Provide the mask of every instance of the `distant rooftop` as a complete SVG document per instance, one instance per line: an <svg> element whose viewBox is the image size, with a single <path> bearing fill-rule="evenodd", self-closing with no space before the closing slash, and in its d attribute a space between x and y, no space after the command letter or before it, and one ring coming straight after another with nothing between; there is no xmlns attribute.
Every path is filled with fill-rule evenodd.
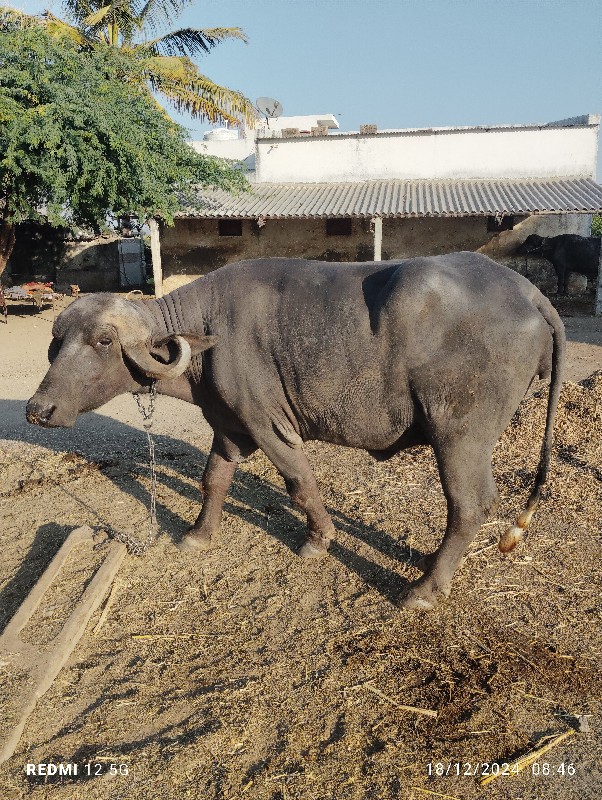
<svg viewBox="0 0 602 800"><path fill-rule="evenodd" d="M333 114L316 114L312 115L283 116L272 118L259 117L254 127L236 128L225 128L217 125L204 132L203 141L220 141L236 139L250 139L266 137L271 138L274 132L280 132L284 129L296 129L303 133L310 133L313 128L323 128L333 131L339 129L339 122Z"/></svg>
<svg viewBox="0 0 602 800"><path fill-rule="evenodd" d="M444 134L480 131L495 131L538 130L552 128L594 127L600 125L601 117L597 114L587 114L545 123L450 126L400 128L376 128L374 133L363 133L359 131L340 131L338 120L333 114L315 114L309 115L283 116L269 119L259 118L254 128L249 127L244 129L232 128L228 129L216 126L204 132L203 141L218 141L244 139L281 138L285 130L298 130L299 134L290 134L291 138L304 134L309 134L313 128L326 128L324 135L332 136L387 135Z"/></svg>
<svg viewBox="0 0 602 800"><path fill-rule="evenodd" d="M359 131L341 131L329 132L328 136L390 135L435 134L440 133L444 134L470 132L476 131L535 130L554 128L594 127L600 124L601 118L600 114L587 114L552 122L542 123L510 124L457 126L420 127L412 128L377 128L376 133L363 134ZM286 127L295 127L291 125Z"/></svg>

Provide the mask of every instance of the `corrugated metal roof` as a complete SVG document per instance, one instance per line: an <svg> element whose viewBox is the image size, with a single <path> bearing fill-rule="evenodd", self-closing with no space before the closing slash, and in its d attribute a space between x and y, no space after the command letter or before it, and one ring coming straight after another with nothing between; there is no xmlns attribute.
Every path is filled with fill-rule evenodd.
<svg viewBox="0 0 602 800"><path fill-rule="evenodd" d="M568 178L514 181L482 180L437 181L433 180L385 180L338 183L253 183L251 191L237 195L221 190L203 190L199 196L207 205L200 210L190 207L177 215L207 218L231 217L256 219L260 217L268 219L345 217L447 217L560 213L602 213L602 186L588 178Z"/></svg>

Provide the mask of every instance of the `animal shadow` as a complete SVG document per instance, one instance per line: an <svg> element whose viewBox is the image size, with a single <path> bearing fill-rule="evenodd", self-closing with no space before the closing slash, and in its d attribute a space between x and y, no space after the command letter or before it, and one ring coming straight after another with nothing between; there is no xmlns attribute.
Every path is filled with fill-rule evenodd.
<svg viewBox="0 0 602 800"><path fill-rule="evenodd" d="M78 420L77 429L39 429L25 423L24 402L4 400L0 402L0 438L41 446L58 453L74 453L94 465L122 491L148 507L150 502L150 494L138 477L149 473L145 434L142 430L99 414L89 413ZM255 474L237 470L224 508L227 512L259 528L296 553L304 539L305 526L293 512L288 495L283 490ZM199 482L208 454L193 445L166 435L156 435L157 481L161 485L200 507ZM0 594L1 607L0 626L5 625L67 536L71 528L51 523L40 527L30 551L16 575ZM391 559L411 566L423 554L408 547L379 528L350 517L338 509L328 508L336 528L350 538L358 540ZM388 599L393 600L406 583L391 571L335 541L331 548L332 556L369 583ZM166 505L157 501L157 520L160 528L177 543L190 523ZM110 519L104 518L77 496L77 491L67 482L59 487L95 516L100 526L112 528ZM122 453L127 453L125 462Z"/></svg>

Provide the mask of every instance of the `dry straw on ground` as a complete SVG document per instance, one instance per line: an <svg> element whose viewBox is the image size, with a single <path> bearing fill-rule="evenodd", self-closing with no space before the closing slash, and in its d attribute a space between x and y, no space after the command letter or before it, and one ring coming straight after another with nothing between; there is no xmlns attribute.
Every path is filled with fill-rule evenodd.
<svg viewBox="0 0 602 800"><path fill-rule="evenodd" d="M197 480L209 440L200 436L184 444L159 436L159 520L165 533L145 559L129 559L121 569L119 589L104 612L99 610L76 653L29 722L22 745L3 776L2 797L103 800L110 798L236 800L385 800L413 798L564 800L598 797L601 783L599 767L601 642L599 547L602 494L602 371L582 383L565 385L560 403L552 468L546 494L522 545L505 558L497 550L499 534L523 506L534 480L545 420L546 390L524 401L494 453L494 471L502 500L495 519L483 526L457 576L451 599L433 614L407 613L394 606L400 590L420 574L411 564L439 543L445 522L445 505L431 451L417 448L379 465L364 453L312 443L307 449L337 528L337 541L326 560L307 563L294 554L304 532L302 519L289 505L281 479L263 456L257 454L238 471L220 536L207 556L179 554L172 545L199 510ZM5 480L0 505L5 527L1 588L5 615L12 613L71 525L103 519L126 528L145 518L147 471L143 444L124 461L98 460L94 468L86 457L3 443ZM481 790L479 764L518 759L558 732L560 721L587 716L589 726L540 755L554 768L573 763L576 774L535 775L529 766L510 781L499 778ZM67 760L128 763L129 775L49 784L23 776L24 761ZM460 773L437 777L435 766L461 764Z"/></svg>

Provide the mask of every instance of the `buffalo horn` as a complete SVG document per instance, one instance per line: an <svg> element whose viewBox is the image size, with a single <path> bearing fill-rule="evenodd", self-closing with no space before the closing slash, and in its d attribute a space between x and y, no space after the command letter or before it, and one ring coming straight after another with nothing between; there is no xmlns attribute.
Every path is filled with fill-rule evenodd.
<svg viewBox="0 0 602 800"><path fill-rule="evenodd" d="M164 364L154 359L145 345L141 342L123 349L126 355L143 373L149 377L161 380L172 380L183 374L191 363L191 349L189 344L182 336L175 336L173 340L177 343L179 352L175 360L168 364Z"/></svg>

